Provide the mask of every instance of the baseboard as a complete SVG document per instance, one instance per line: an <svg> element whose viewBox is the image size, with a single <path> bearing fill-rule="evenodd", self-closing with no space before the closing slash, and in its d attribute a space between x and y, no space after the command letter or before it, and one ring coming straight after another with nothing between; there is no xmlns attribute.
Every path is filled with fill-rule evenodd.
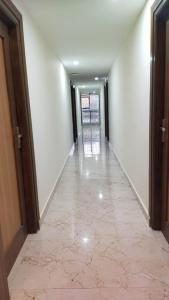
<svg viewBox="0 0 169 300"><path fill-rule="evenodd" d="M133 191L136 196L138 202L145 217L147 222L149 223L149 218L150 220L149 213L143 202L134 185L132 181L122 164L118 156L113 148L112 144L109 141L109 147L111 151L112 151L116 158L119 163L120 166L123 171L123 172L128 180L131 187Z"/></svg>
<svg viewBox="0 0 169 300"><path fill-rule="evenodd" d="M66 157L66 158L60 171L57 178L55 183L50 194L42 211L40 214L40 225L43 222L44 218L46 215L50 204L53 198L56 191L57 186L60 180L64 170L67 162L69 158L69 156L73 156L73 154L75 149L75 145L73 144L70 151Z"/></svg>

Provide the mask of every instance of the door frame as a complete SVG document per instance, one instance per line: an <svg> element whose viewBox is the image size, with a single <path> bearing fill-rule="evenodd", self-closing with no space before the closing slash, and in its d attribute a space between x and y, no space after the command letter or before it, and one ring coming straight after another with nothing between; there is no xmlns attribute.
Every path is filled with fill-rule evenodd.
<svg viewBox="0 0 169 300"><path fill-rule="evenodd" d="M7 276L4 263L4 256L2 243L1 232L0 230L0 294L2 298L2 299L7 300L9 299L9 292L7 280Z"/></svg>
<svg viewBox="0 0 169 300"><path fill-rule="evenodd" d="M107 80L104 86L104 102L105 106L104 104L105 112L105 136L109 142L109 102L108 87L108 82Z"/></svg>
<svg viewBox="0 0 169 300"><path fill-rule="evenodd" d="M162 133L160 127L162 127L162 122L164 114L165 92L165 57L164 53L165 49L165 24L169 17L169 0L157 0L152 7L152 12L151 49L151 83L150 106L150 171L149 175L150 181L150 200L149 204L150 222L150 226L155 230L162 230L162 213L163 203L162 190L163 184L162 180L163 164L162 157L163 159Z"/></svg>
<svg viewBox="0 0 169 300"><path fill-rule="evenodd" d="M30 106L27 75L26 68L25 50L24 45L23 23L21 14L10 0L0 0L0 20L8 27L10 48L11 64L13 77L13 82L15 98L15 104L17 108L17 113L18 121L21 133L23 135L22 144L21 158L23 174L24 199L26 218L26 225L27 233L36 233L39 228L39 211L38 200L37 183L35 161L33 137L32 128ZM7 278L7 272L3 257L4 257L4 252L0 243L0 291L2 288L2 274L5 282ZM8 299L8 293L5 294L6 286L4 284L4 300ZM0 240L2 240L2 236L0 232ZM21 246L16 245L16 247L20 247Z"/></svg>
<svg viewBox="0 0 169 300"><path fill-rule="evenodd" d="M76 103L76 91L74 86L72 82L70 82L71 92L71 98L72 110L72 114L73 130L73 135L74 143L76 143L78 136L77 122L77 118Z"/></svg>

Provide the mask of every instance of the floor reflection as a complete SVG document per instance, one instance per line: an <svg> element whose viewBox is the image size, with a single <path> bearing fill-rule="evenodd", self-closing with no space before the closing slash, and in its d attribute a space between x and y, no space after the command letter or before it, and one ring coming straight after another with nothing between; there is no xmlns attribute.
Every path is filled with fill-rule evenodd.
<svg viewBox="0 0 169 300"><path fill-rule="evenodd" d="M83 126L82 129L82 142L84 154L85 157L90 157L94 155L99 155L101 151L101 130L100 126Z"/></svg>
<svg viewBox="0 0 169 300"><path fill-rule="evenodd" d="M45 218L41 220L41 229L36 235L29 235L13 269L10 275L9 282L11 300L123 300L169 300L169 246L161 233L152 231L148 226L141 209L138 200L113 153L110 149L102 131L96 126L89 127L85 126L76 146L75 151L67 162L57 186Z"/></svg>

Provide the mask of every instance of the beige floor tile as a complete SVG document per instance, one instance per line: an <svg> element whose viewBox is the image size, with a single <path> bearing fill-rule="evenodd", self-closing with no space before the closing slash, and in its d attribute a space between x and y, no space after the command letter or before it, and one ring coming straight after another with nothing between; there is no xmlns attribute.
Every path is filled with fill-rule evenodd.
<svg viewBox="0 0 169 300"><path fill-rule="evenodd" d="M101 151L96 154L89 152L92 141L88 140L88 134L84 146L81 142L73 155L69 160L65 168L46 216L43 221L40 231L35 235L29 235L9 278L9 283L12 300L26 300L30 299L39 300L125 300L169 300L169 246L160 232L155 232L150 229L142 212L136 198L114 155L109 150L103 139L101 146L94 144L94 151Z"/></svg>

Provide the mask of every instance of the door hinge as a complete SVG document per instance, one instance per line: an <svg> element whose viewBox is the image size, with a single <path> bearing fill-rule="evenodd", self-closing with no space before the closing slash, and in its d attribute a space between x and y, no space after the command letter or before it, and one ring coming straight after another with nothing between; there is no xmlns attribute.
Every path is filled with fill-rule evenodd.
<svg viewBox="0 0 169 300"><path fill-rule="evenodd" d="M162 122L162 126L160 127L161 131L161 139L162 143L165 143L166 141L166 130L167 132L166 123L167 123L165 118L164 120L163 118Z"/></svg>
<svg viewBox="0 0 169 300"><path fill-rule="evenodd" d="M20 149L22 148L22 137L23 137L20 131L20 129L17 125L16 129L15 133L16 131L16 140L17 148Z"/></svg>

